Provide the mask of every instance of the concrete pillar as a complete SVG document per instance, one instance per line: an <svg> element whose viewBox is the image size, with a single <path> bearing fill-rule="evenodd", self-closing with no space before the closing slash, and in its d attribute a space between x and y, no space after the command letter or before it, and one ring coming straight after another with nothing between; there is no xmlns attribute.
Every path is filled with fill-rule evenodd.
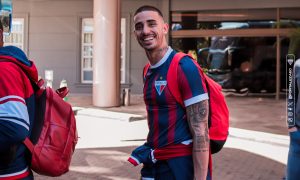
<svg viewBox="0 0 300 180"><path fill-rule="evenodd" d="M112 107L120 105L120 0L94 0L94 13L94 23L93 44L94 46L93 53L93 105L100 107Z"/></svg>

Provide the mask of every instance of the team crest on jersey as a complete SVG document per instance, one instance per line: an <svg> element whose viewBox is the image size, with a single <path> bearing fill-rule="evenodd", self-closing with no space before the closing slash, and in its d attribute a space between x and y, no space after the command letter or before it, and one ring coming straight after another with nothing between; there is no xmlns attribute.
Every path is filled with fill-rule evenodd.
<svg viewBox="0 0 300 180"><path fill-rule="evenodd" d="M158 94L161 95L167 84L167 81L165 80L157 80L159 81L155 81L155 87Z"/></svg>

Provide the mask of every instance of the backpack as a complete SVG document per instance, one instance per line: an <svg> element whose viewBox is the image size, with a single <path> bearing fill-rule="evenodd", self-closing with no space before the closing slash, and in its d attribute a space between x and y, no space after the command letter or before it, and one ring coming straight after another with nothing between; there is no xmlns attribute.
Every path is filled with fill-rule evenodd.
<svg viewBox="0 0 300 180"><path fill-rule="evenodd" d="M23 142L30 151L31 153L31 169L39 174L49 176L59 176L67 172L68 172L71 160L73 154L78 140L75 117L71 105L62 99L67 95L69 91L67 87L63 87L55 91L49 87L43 87L44 82L41 78L37 83L32 80L30 80L34 89L35 99L35 117L33 126L30 137L27 137ZM0 61L12 62L18 64L15 60L4 59L0 59ZM21 69L23 68L19 65Z"/></svg>
<svg viewBox="0 0 300 180"><path fill-rule="evenodd" d="M197 66L200 71L201 77L205 82L209 97L209 112L208 123L209 127L210 147L212 154L219 152L223 147L226 141L228 136L229 122L229 113L228 108L226 104L225 98L222 93L222 87L217 83L206 75L198 64L193 60L194 64ZM181 97L179 88L177 82L177 72L178 66L180 61L183 57L188 56L192 59L194 58L188 55L181 52L177 52L174 56L169 67L167 75L167 85L171 93L176 100L181 106L185 108L183 101ZM143 71L144 78L150 66L149 63L144 67L144 73Z"/></svg>

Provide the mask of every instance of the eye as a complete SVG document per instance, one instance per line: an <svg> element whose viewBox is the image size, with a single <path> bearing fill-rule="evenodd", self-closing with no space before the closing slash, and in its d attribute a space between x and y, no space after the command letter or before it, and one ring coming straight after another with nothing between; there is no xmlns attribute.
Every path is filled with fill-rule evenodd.
<svg viewBox="0 0 300 180"><path fill-rule="evenodd" d="M136 24L135 26L135 30L142 30L143 29L143 25L141 24Z"/></svg>
<svg viewBox="0 0 300 180"><path fill-rule="evenodd" d="M149 22L148 26L149 24L149 27L153 27L157 25L158 24L154 21L150 22Z"/></svg>

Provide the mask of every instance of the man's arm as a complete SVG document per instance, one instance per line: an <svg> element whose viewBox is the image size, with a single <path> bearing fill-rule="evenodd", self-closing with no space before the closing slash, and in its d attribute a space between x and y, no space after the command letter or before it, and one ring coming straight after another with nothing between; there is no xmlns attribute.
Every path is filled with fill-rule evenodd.
<svg viewBox="0 0 300 180"><path fill-rule="evenodd" d="M15 67L8 63L5 64L1 62L0 73L1 71L0 82L1 87L0 92L0 151L8 147L9 144L19 143L25 139L28 135L30 125L28 112L25 99L24 89L24 85L22 77L19 71Z"/></svg>
<svg viewBox="0 0 300 180"><path fill-rule="evenodd" d="M209 144L208 123L208 113L209 111L208 100L204 100L197 103L191 105L186 108L187 112L187 117L191 133L192 133L193 139L193 153L194 175L194 179L197 180L206 180L207 172L208 172L209 156Z"/></svg>

